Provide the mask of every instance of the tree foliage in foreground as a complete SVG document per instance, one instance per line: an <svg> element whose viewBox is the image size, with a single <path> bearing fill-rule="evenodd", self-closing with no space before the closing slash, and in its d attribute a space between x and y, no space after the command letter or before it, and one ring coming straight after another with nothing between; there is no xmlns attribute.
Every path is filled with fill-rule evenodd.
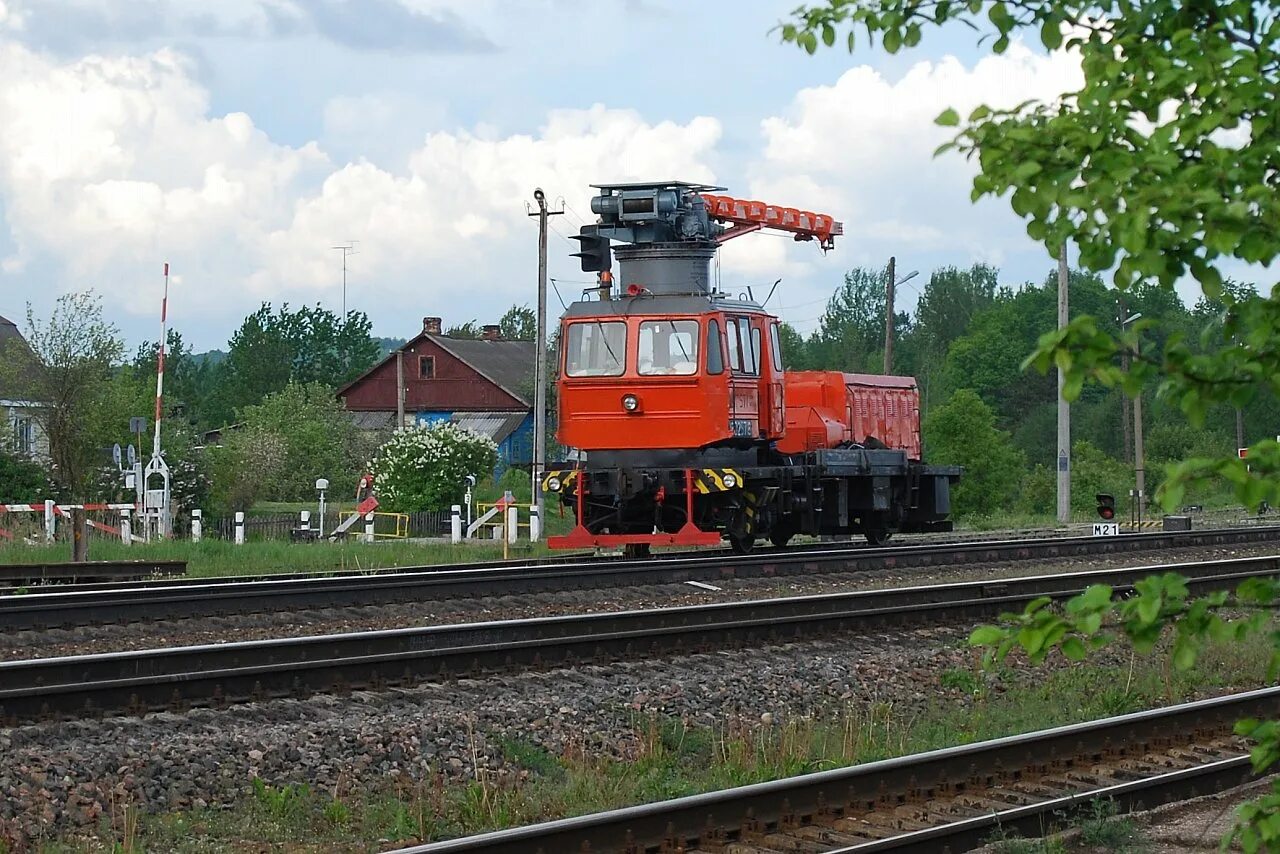
<svg viewBox="0 0 1280 854"><path fill-rule="evenodd" d="M1026 220L1027 233L1056 257L1073 244L1086 271L1109 272L1120 293L1151 283L1168 292L1187 275L1197 280L1206 301L1223 306L1216 323L1207 325L1198 342L1175 334L1157 346L1140 346L1154 326L1145 318L1118 332L1107 331L1103 317L1079 315L1064 329L1044 332L1030 363L1043 372L1056 365L1066 378L1064 397L1075 400L1088 379L1135 394L1150 381L1199 428L1213 406L1243 407L1264 394L1280 394L1280 284L1247 295L1224 289L1223 264L1270 264L1280 252L1280 16L1273 5L1240 0L1226 2L1017 0L829 0L797 9L780 34L811 53L843 32L848 47L878 38L889 53L918 44L927 30L953 23L970 26L1000 54L1014 37L1030 33L1048 49L1076 52L1085 78L1082 87L1053 101L1032 101L1001 110L982 104L964 118L949 108L937 120L959 130L940 151L957 150L979 162L971 197L1009 196L1013 211ZM1114 600L1110 588L1094 587L1058 612L1041 598L1000 626L983 627L970 639L1001 657L1019 645L1037 662L1055 647L1070 659L1084 658L1090 647L1107 642L1102 628L1109 617L1138 649L1150 650L1168 629L1175 667L1189 668L1206 639L1234 640L1269 627L1280 589L1274 579L1252 579L1233 593L1190 599L1185 579L1168 574L1141 581L1135 596ZM1227 478L1244 504L1280 503L1280 444L1268 438L1249 447L1248 463L1225 455L1187 460L1173 467L1159 494L1166 507L1177 505L1187 485L1212 476ZM1271 794L1240 809L1234 835L1247 851L1280 849L1280 783ZM1237 729L1255 739L1254 768L1271 768L1280 757L1280 723L1245 721ZM1227 605L1260 609L1242 621L1222 617ZM1280 674L1280 657L1273 657L1273 677ZM1280 654L1280 633L1271 636Z"/></svg>

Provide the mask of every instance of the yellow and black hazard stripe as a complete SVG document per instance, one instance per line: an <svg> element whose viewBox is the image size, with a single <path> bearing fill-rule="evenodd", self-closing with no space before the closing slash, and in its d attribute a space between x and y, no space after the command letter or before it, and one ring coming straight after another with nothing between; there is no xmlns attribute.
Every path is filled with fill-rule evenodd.
<svg viewBox="0 0 1280 854"><path fill-rule="evenodd" d="M1150 529L1161 528L1163 525L1163 520L1144 520L1140 522L1125 521L1119 522L1121 529Z"/></svg>
<svg viewBox="0 0 1280 854"><path fill-rule="evenodd" d="M570 486L577 478L579 474L578 469L546 471L541 481L541 487L543 492L557 492L568 491Z"/></svg>
<svg viewBox="0 0 1280 854"><path fill-rule="evenodd" d="M703 494L728 491L743 488L745 481L740 471L726 468L716 469L709 468L693 471L693 477L694 487L698 493Z"/></svg>

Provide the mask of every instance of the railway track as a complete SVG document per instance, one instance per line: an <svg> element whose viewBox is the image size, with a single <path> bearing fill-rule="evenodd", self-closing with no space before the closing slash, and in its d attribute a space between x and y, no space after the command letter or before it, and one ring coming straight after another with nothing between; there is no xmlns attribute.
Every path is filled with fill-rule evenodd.
<svg viewBox="0 0 1280 854"><path fill-rule="evenodd" d="M1280 526L1098 537L1024 539L872 548L818 546L740 556L728 554L688 555L657 560L585 560L547 565L536 563L441 566L357 575L288 577L242 581L223 578L81 588L56 592L0 596L0 629L20 630L324 608L364 606L479 596L523 595L548 592L743 578L862 572L1045 559L1063 559L1175 549L1280 542Z"/></svg>
<svg viewBox="0 0 1280 854"><path fill-rule="evenodd" d="M1148 574L1172 571L1187 576L1193 589L1201 591L1231 587L1247 577L1280 574L1280 555L1207 562L1086 572L672 608L388 630L4 662L0 663L0 722L15 724L45 719L140 713L362 689L377 690L451 676L471 676L520 668L540 668L801 640L847 631L894 630L949 621L986 618L1040 596L1067 598L1096 582L1122 589Z"/></svg>
<svg viewBox="0 0 1280 854"><path fill-rule="evenodd" d="M869 854L873 852L958 852L982 845L998 833L1038 837L1096 801L1106 799L1126 811L1227 789L1253 778L1246 746L1231 733L1234 722L1245 717L1273 718L1280 710L1280 688L1271 688L808 775L400 850L402 854L521 854L564 852L687 852L691 854L748 854L787 851Z"/></svg>

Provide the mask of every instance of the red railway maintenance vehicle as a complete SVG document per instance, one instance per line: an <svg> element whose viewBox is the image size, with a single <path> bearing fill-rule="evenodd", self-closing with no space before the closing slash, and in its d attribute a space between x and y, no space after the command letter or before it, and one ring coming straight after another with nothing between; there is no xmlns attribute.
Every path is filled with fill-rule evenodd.
<svg viewBox="0 0 1280 854"><path fill-rule="evenodd" d="M914 378L821 372L786 372L779 342L779 321L749 294L734 296L716 290L710 267L720 244L761 228L780 230L830 250L843 227L829 216L724 196L720 187L673 182L602 185L590 204L599 221L580 230L582 270L597 273L598 287L568 308L560 324L559 442L579 451L576 464L545 471L541 485L575 513L576 525L568 535L548 538L551 548L621 547L632 556L645 555L653 545L716 545L726 538L736 552L748 552L760 538L782 547L795 535L860 535L879 545L896 532L950 531L950 489L961 469L922 463L918 393ZM612 275L612 256L620 262L617 278Z"/></svg>

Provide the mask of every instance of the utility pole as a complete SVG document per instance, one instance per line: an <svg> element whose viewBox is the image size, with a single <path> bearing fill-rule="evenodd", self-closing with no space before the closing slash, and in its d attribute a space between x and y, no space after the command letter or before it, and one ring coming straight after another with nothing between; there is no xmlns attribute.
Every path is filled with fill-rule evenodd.
<svg viewBox="0 0 1280 854"><path fill-rule="evenodd" d="M891 256L887 267L885 340L884 355L884 375L891 375L893 367L893 349L895 334L894 322L895 308L895 290L897 285L905 283L918 275L918 271L913 271L909 273L900 280L896 280L896 258Z"/></svg>
<svg viewBox="0 0 1280 854"><path fill-rule="evenodd" d="M1141 511L1145 506L1146 499L1145 482L1142 395L1142 391L1140 387L1138 393L1134 400L1134 427L1135 473L1137 497L1137 504L1139 508L1139 520L1141 517ZM1140 346L1135 342L1135 357Z"/></svg>
<svg viewBox="0 0 1280 854"><path fill-rule="evenodd" d="M341 320L345 323L347 315L347 301L346 297L347 289L347 259L349 255L358 254L358 250L356 247L359 241L355 240L350 240L343 244L330 248L342 252L342 311Z"/></svg>
<svg viewBox="0 0 1280 854"><path fill-rule="evenodd" d="M1070 520L1071 491L1070 466L1070 408L1062 396L1066 378L1060 366L1057 371L1057 442L1058 448L1057 471L1057 520L1059 524L1067 524ZM1069 278L1065 240L1058 257L1058 311L1057 324L1060 331L1068 324L1068 304Z"/></svg>
<svg viewBox="0 0 1280 854"><path fill-rule="evenodd" d="M888 263L887 274L886 303L886 332L884 350L884 374L889 376L892 372L893 360L895 295L896 258L891 256Z"/></svg>
<svg viewBox="0 0 1280 854"><path fill-rule="evenodd" d="M398 431L404 429L405 395L404 356L404 350L402 346L396 350L397 403L397 420L395 429Z"/></svg>
<svg viewBox="0 0 1280 854"><path fill-rule="evenodd" d="M1136 517L1140 522L1145 500L1145 484L1142 405L1142 389L1134 399L1134 419L1133 423L1135 480L1135 499ZM1122 330L1142 316L1141 312L1125 317L1123 309L1123 302L1121 302L1122 309L1120 320ZM1141 343L1135 339L1134 354L1136 357ZM1129 360L1127 353L1123 358L1126 371L1128 370Z"/></svg>
<svg viewBox="0 0 1280 854"><path fill-rule="evenodd" d="M547 313L548 238L548 216L564 213L549 210L543 189L535 188L534 197L538 208L536 212L530 211L528 215L538 217L539 227L538 260L538 290L537 307L534 412L534 430L531 469L532 502L538 512L539 518L545 520L543 495L540 488L541 478L545 465L546 439Z"/></svg>
<svg viewBox="0 0 1280 854"><path fill-rule="evenodd" d="M1128 395L1121 391L1123 444L1122 457L1126 463L1131 463L1133 459L1133 425L1131 413L1132 402ZM1118 299L1118 314L1117 319L1123 330L1128 321L1123 296ZM1127 375L1130 369L1130 354L1126 347L1121 353L1121 363L1122 371Z"/></svg>

